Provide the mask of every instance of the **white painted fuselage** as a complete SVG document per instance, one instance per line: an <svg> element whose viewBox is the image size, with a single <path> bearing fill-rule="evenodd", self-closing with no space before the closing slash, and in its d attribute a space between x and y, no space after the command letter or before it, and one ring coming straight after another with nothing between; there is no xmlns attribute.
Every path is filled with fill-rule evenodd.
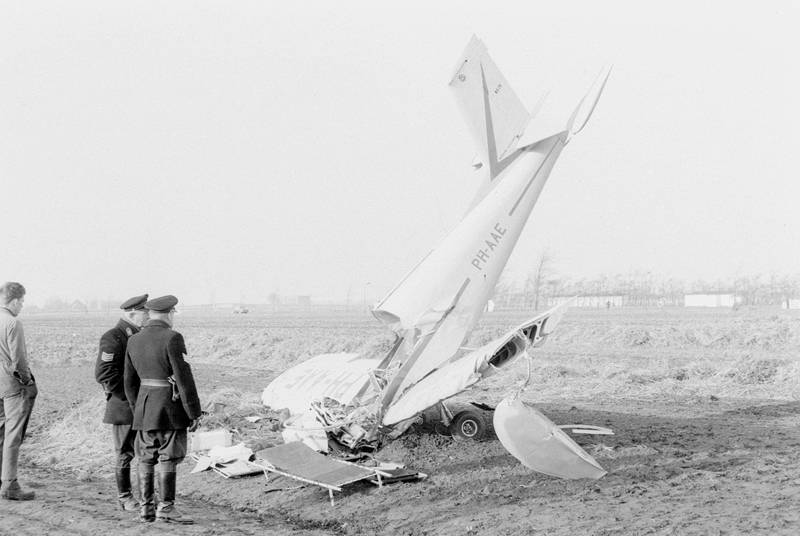
<svg viewBox="0 0 800 536"><path fill-rule="evenodd" d="M496 185L465 216L443 241L376 309L376 317L393 319L395 331L419 330L422 334L440 321L438 328L409 368L395 394L396 397L408 386L453 357L478 321L516 244L553 167L565 144L566 136L564 131L515 152L508 159L513 159L495 179Z"/></svg>

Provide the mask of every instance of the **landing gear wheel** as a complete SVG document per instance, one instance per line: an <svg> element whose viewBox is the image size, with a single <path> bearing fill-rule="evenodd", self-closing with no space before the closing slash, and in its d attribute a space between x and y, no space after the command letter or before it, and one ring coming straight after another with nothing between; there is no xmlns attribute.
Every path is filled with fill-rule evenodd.
<svg viewBox="0 0 800 536"><path fill-rule="evenodd" d="M473 440L478 441L484 438L487 432L488 427L484 418L478 411L466 410L457 414L450 425L449 429L453 437Z"/></svg>

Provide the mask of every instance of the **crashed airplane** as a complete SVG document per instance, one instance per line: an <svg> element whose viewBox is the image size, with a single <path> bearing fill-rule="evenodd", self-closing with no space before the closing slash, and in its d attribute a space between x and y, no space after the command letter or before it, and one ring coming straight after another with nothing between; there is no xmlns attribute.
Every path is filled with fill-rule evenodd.
<svg viewBox="0 0 800 536"><path fill-rule="evenodd" d="M292 416L284 425L285 440L300 440L319 451L327 451L330 438L352 450L373 449L403 433L425 410L438 405L445 425L462 436L476 435L482 423L468 411L453 415L444 401L509 366L521 357L527 358L530 373L530 350L542 345L560 321L568 304L561 304L518 325L499 338L477 349L464 348L464 343L477 324L561 151L589 120L610 73L602 73L568 118L564 117L558 128L543 134L534 114L528 112L489 56L485 44L473 36L459 61L449 85L480 151L473 166L480 177L480 187L463 219L371 312L396 334L396 341L387 355L371 356L345 353L316 356L286 371L268 385L261 396L264 404L274 408L288 408ZM540 472L564 478L599 478L606 473L599 464L559 427L521 400L522 386L498 404L493 417L494 430L505 448L526 466ZM581 433L611 433L604 428L585 426L572 430Z"/></svg>

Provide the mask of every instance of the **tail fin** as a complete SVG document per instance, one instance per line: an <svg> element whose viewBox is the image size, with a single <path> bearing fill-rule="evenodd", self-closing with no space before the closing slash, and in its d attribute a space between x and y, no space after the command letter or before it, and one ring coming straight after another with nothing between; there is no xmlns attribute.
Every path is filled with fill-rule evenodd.
<svg viewBox="0 0 800 536"><path fill-rule="evenodd" d="M607 67L598 75L589 91L581 100L573 112L567 124L568 140L582 130L588 122L597 104L611 73L611 67Z"/></svg>
<svg viewBox="0 0 800 536"><path fill-rule="evenodd" d="M492 170L496 168L496 164L514 148L518 139L524 131L531 116L488 54L487 48L481 40L473 36L462 55L449 84L479 150L479 159ZM491 171L492 179L497 173Z"/></svg>
<svg viewBox="0 0 800 536"><path fill-rule="evenodd" d="M543 114L537 114L537 120L532 122L517 143L518 149L533 145L543 139L559 133L565 133L567 142L584 128L588 122L596 106L610 76L611 70L609 66L599 73L589 90L582 98L570 114L569 108L562 105L554 106Z"/></svg>

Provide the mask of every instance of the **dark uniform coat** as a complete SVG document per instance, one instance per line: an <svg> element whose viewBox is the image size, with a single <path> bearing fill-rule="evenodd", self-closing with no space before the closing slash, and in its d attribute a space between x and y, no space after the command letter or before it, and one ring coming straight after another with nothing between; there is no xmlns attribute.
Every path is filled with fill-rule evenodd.
<svg viewBox="0 0 800 536"><path fill-rule="evenodd" d="M186 350L183 336L169 327L167 323L160 320L150 320L139 333L130 338L126 351L124 383L126 395L133 409L133 429L145 431L160 430L178 430L188 428L192 420L201 417L201 407L190 365L185 360ZM141 385L141 379L166 380L169 376L173 376L180 396L178 400L172 401L173 390L168 387L150 387Z"/></svg>
<svg viewBox="0 0 800 536"><path fill-rule="evenodd" d="M103 423L120 425L125 424L130 425L133 419L131 409L125 393L123 379L124 365L126 349L129 337L140 330L126 321L120 319L116 326L103 334L100 340L98 354L95 367L95 377L97 382L103 386L107 399Z"/></svg>

